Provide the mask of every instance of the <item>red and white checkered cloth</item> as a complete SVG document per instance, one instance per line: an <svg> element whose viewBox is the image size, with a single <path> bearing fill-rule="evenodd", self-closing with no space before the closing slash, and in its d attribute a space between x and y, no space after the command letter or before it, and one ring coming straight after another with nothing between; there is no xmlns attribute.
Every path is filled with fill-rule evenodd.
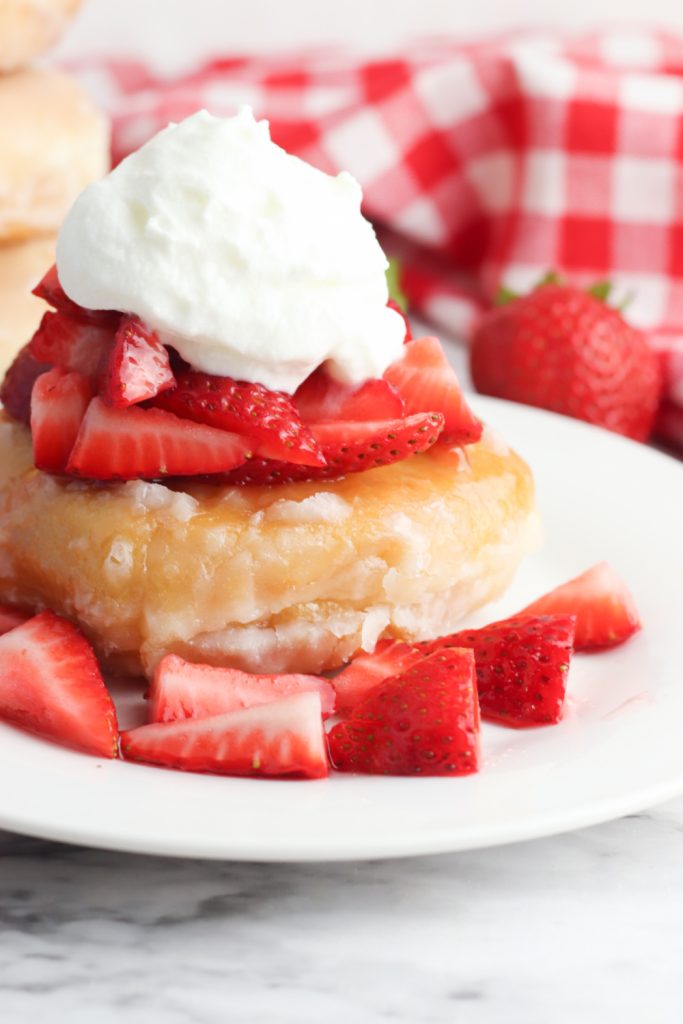
<svg viewBox="0 0 683 1024"><path fill-rule="evenodd" d="M327 172L349 169L363 185L365 213L385 232L385 244L404 259L403 286L417 311L464 339L501 284L524 290L552 267L581 285L609 276L621 295L631 295L626 316L645 331L662 355L666 381L663 427L683 444L683 39L658 33L621 31L564 39L536 34L518 34L472 43L444 40L419 43L396 57L372 60L331 52L212 60L195 72L173 79L158 77L141 65L123 62L81 64L75 69L112 116L114 159L120 159L169 122L203 107L225 116L246 102L270 122L274 140Z"/></svg>

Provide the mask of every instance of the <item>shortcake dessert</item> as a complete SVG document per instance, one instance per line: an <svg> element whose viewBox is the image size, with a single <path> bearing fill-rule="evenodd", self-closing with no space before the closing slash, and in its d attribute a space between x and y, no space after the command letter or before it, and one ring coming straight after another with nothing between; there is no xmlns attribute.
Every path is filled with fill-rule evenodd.
<svg viewBox="0 0 683 1024"><path fill-rule="evenodd" d="M4 378L0 427L0 601L28 610L50 609L76 622L111 668L150 675L164 654L257 672L318 672L334 668L386 637L420 641L450 632L464 615L501 593L537 537L533 482L527 464L472 414L436 338L412 338L402 315L388 300L385 257L361 209L361 189L350 175L329 176L286 153L271 142L267 126L245 109L229 120L202 112L166 129L81 195L68 214L57 243L57 262L35 291L52 308Z"/></svg>

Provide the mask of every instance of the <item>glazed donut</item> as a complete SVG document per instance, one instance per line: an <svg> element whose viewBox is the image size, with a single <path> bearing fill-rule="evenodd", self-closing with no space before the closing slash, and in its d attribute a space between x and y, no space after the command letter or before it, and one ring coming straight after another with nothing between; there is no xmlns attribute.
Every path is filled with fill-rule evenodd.
<svg viewBox="0 0 683 1024"><path fill-rule="evenodd" d="M87 183L103 175L108 167L109 133L107 123L78 84L67 75L47 70L26 70L0 78L0 242L15 241L35 236L56 233L69 206Z"/></svg>
<svg viewBox="0 0 683 1024"><path fill-rule="evenodd" d="M81 0L0 0L0 72L6 72L20 67L55 43L59 38L67 24L81 4Z"/></svg>
<svg viewBox="0 0 683 1024"><path fill-rule="evenodd" d="M17 352L32 336L47 306L42 300L32 295L31 290L54 261L55 237L47 237L13 245L0 245L0 378Z"/></svg>
<svg viewBox="0 0 683 1024"><path fill-rule="evenodd" d="M370 650L381 636L424 640L450 631L465 614L498 595L507 586L521 558L535 545L537 528L532 477L526 463L487 431L481 441L462 450L436 450L335 481L238 488L194 483L179 489L141 481L103 485L51 477L33 468L29 430L7 419L0 421L0 599L31 610L49 607L78 623L111 668L150 674L163 654L171 652L192 660L264 672L318 672L338 666L360 649Z"/></svg>

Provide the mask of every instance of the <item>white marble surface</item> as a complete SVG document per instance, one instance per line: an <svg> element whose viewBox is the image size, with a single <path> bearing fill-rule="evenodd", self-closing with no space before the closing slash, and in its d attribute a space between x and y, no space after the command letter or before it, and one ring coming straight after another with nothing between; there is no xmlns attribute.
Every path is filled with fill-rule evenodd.
<svg viewBox="0 0 683 1024"><path fill-rule="evenodd" d="M647 813L568 835L507 847L429 858L318 866L262 865L169 860L80 849L0 833L0 1019L8 1024L306 1024L317 1020L332 1024L553 1024L619 1020L623 1024L678 1024L683 1018L681 959L683 910L683 798Z"/></svg>

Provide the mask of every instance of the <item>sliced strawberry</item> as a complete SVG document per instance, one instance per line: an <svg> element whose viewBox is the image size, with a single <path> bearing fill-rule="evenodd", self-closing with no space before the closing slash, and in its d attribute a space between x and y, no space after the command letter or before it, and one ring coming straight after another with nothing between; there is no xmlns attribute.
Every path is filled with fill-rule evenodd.
<svg viewBox="0 0 683 1024"><path fill-rule="evenodd" d="M404 344L407 344L413 337L409 320L407 315L395 300L389 299L387 302L387 306L392 309L400 315L404 321L405 325L405 331Z"/></svg>
<svg viewBox="0 0 683 1024"><path fill-rule="evenodd" d="M69 298L64 291L59 281L56 265L53 265L47 272L39 283L33 290L33 294L42 299L55 309L74 319L84 322L115 327L120 315L118 312L109 310L92 310L81 306Z"/></svg>
<svg viewBox="0 0 683 1024"><path fill-rule="evenodd" d="M115 708L103 681L91 646L78 630L69 622L50 611L45 611L0 637L0 719L46 738L99 756L111 758L116 757L117 739L117 724Z"/></svg>
<svg viewBox="0 0 683 1024"><path fill-rule="evenodd" d="M479 715L473 653L466 650L443 650L423 659L400 674L384 681L359 704L350 718L334 727L328 735L332 763L340 771L373 774L413 775L460 775L475 772L479 764Z"/></svg>
<svg viewBox="0 0 683 1024"><path fill-rule="evenodd" d="M146 725L121 734L122 755L127 759L152 763L185 770L245 776L289 776L309 778L324 778L329 772L321 714L320 695L315 692L303 692L282 699L240 710L208 717Z"/></svg>
<svg viewBox="0 0 683 1024"><path fill-rule="evenodd" d="M542 615L528 618L517 617L494 623L479 629L464 631L415 645L426 657L438 650L453 648L471 648L475 654L478 693L482 718L515 727L523 727L550 724L560 721L564 704L567 676L573 648L575 618L571 615Z"/></svg>
<svg viewBox="0 0 683 1024"><path fill-rule="evenodd" d="M81 322L62 313L49 311L44 314L41 322L30 343L30 351L37 360L60 368L68 372L75 371L94 378L98 371L114 341L114 331L113 327Z"/></svg>
<svg viewBox="0 0 683 1024"><path fill-rule="evenodd" d="M378 643L373 653L361 653L355 659L331 680L337 696L337 711L341 714L346 714L360 703L370 691L374 689L387 678L401 673L421 658L421 654L415 646L399 641L385 640Z"/></svg>
<svg viewBox="0 0 683 1024"><path fill-rule="evenodd" d="M0 389L0 400L7 411L13 418L27 425L30 423L32 389L38 377L51 368L48 364L40 362L32 355L29 344L21 349L7 370Z"/></svg>
<svg viewBox="0 0 683 1024"><path fill-rule="evenodd" d="M245 461L249 452L249 442L244 438L218 429L184 420L159 409L145 409L135 406L125 410L112 410L97 396L88 407L67 466L67 473L98 480L145 478L152 479L167 476L182 476L226 472Z"/></svg>
<svg viewBox="0 0 683 1024"><path fill-rule="evenodd" d="M407 413L438 411L444 415L444 429L440 441L449 444L468 444L480 439L483 425L474 415L467 404L454 371L449 363L438 339L433 336L413 340L406 345L401 359L392 364L385 372L384 379L396 387L403 398Z"/></svg>
<svg viewBox="0 0 683 1024"><path fill-rule="evenodd" d="M270 390L261 385L193 371L178 374L175 387L156 397L154 405L184 418L249 437L252 447L263 457L286 460L292 463L313 466L324 465L324 460L308 427L304 425L290 397Z"/></svg>
<svg viewBox="0 0 683 1024"><path fill-rule="evenodd" d="M22 612L19 610L7 605L0 605L0 635L6 633L27 621L31 616L27 613Z"/></svg>
<svg viewBox="0 0 683 1024"><path fill-rule="evenodd" d="M64 472L87 408L93 395L93 389L90 379L76 372L66 373L57 367L39 376L33 387L31 406L31 429L35 467L44 471L58 474Z"/></svg>
<svg viewBox="0 0 683 1024"><path fill-rule="evenodd" d="M235 669L190 663L175 655L166 655L157 666L148 693L150 704L150 722L167 722L187 718L201 718L233 711L279 699L296 693L312 691L320 695L323 717L332 714L335 708L335 691L328 681L319 677L298 674L282 675L256 675Z"/></svg>
<svg viewBox="0 0 683 1024"><path fill-rule="evenodd" d="M576 618L575 650L612 646L622 643L641 628L640 618L632 596L625 583L608 563L601 562L530 604L518 614L525 615L574 614Z"/></svg>
<svg viewBox="0 0 683 1024"><path fill-rule="evenodd" d="M126 315L121 318L112 347L109 352L104 370L101 394L104 401L113 408L126 408L134 404L153 398L161 392L174 386L175 380L170 363L168 351L154 331L136 317Z"/></svg>
<svg viewBox="0 0 683 1024"><path fill-rule="evenodd" d="M257 484L273 484L302 480L334 479L349 473L362 471L406 459L410 456L427 450L434 444L442 430L443 418L440 413L417 414L400 420L380 422L336 422L311 425L311 430L327 462L323 467L296 466L289 463L256 458L221 479L223 483L240 485Z"/></svg>
<svg viewBox="0 0 683 1024"><path fill-rule="evenodd" d="M373 379L356 386L343 384L333 379L323 367L319 367L302 383L293 396L294 403L303 420L308 423L319 423L333 421L353 421L388 420L400 418L404 415L404 402L396 389L385 380Z"/></svg>

